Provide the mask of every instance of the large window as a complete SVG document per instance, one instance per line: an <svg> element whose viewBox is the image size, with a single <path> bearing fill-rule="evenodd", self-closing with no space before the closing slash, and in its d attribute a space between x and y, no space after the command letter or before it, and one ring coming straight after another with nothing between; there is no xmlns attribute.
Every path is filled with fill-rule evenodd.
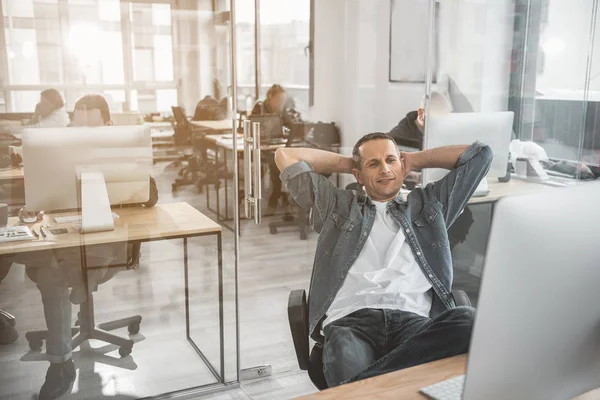
<svg viewBox="0 0 600 400"><path fill-rule="evenodd" d="M518 97L513 99L512 108L516 114L515 131L521 140L530 140L540 145L551 159L579 160L591 164L600 165L600 65L600 39L596 23L598 10L594 5L594 0L546 0L541 2L530 0L516 10L516 15L524 22L516 27L513 43L516 65L511 82L511 93L519 93Z"/></svg>
<svg viewBox="0 0 600 400"><path fill-rule="evenodd" d="M297 109L305 112L309 106L309 58L308 49L310 38L310 0L300 0L292 2L277 0L260 0L260 9L259 50L260 56L259 97L263 99L268 88L275 83L283 85L294 101ZM254 1L236 0L236 18L237 50L236 54L238 89L238 109L244 109L251 106L256 99L257 84L256 79L256 53L255 14ZM218 54L219 71L218 76L222 90L226 86L222 82L229 82L228 72L229 68L227 51ZM217 11L224 11L228 9L227 3L217 2ZM223 39L219 46L227 50L227 35L222 35Z"/></svg>
<svg viewBox="0 0 600 400"><path fill-rule="evenodd" d="M0 58L6 59L7 78L0 82L4 89L0 105L3 111L22 112L32 111L37 103L40 91L52 86L64 94L67 108L71 109L78 98L87 93L104 93L114 112L128 109L142 112L169 111L171 106L177 104L177 81L174 69L173 38L173 18L170 4L163 2L130 2L122 0L2 0L2 27L4 44L0 42Z"/></svg>

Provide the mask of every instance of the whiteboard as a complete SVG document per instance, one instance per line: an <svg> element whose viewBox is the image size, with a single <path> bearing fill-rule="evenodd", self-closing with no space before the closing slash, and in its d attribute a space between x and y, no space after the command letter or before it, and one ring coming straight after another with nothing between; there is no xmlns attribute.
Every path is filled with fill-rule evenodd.
<svg viewBox="0 0 600 400"><path fill-rule="evenodd" d="M426 75L428 36L429 6L429 0L390 0L391 11L390 16L390 52L389 81L394 82L425 82ZM437 61L437 31L436 29L435 48L435 61ZM434 70L433 82L435 82L436 63L434 61ZM439 12L436 12L436 27ZM436 11L439 4L436 3Z"/></svg>

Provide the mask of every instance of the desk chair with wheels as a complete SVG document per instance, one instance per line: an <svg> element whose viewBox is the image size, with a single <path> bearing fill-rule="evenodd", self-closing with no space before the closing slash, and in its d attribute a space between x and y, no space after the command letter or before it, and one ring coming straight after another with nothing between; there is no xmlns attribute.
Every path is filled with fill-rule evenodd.
<svg viewBox="0 0 600 400"><path fill-rule="evenodd" d="M114 345L119 346L119 353L122 358L128 355L132 352L134 342L132 339L122 337L109 333L109 331L127 327L130 335L134 335L139 333L142 317L137 315L99 324L96 327L95 321L93 295L90 293L85 301L80 304L80 310L78 314L78 322L75 324L80 326L72 328L71 332L73 336L72 341L72 348L73 350L86 340L93 339L100 340ZM135 269L139 264L141 246L141 242L132 242L127 244L127 260L124 266L128 269ZM28 341L30 349L36 351L40 350L42 345L48 334L47 330L40 331L31 331L26 333L25 336ZM110 266L109 270L103 279L97 283L101 284L111 279L118 272L123 270L117 266Z"/></svg>
<svg viewBox="0 0 600 400"><path fill-rule="evenodd" d="M315 344L310 350L307 295L305 290L294 290L290 293L288 303L288 318L297 358L300 369L307 371L312 382L320 391L328 388L323 370L322 357L322 347ZM453 295L457 306L472 306L469 298L465 292L461 290L453 290Z"/></svg>

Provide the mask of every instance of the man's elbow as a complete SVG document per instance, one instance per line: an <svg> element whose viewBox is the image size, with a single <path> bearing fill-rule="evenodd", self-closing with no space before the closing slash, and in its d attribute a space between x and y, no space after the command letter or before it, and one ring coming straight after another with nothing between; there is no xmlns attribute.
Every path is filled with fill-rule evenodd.
<svg viewBox="0 0 600 400"><path fill-rule="evenodd" d="M279 170L282 171L288 166L289 166L289 156L286 152L286 148L278 148L275 152L275 162Z"/></svg>
<svg viewBox="0 0 600 400"><path fill-rule="evenodd" d="M490 146L484 144L480 150L481 157L485 160L486 164L489 165L492 163L493 157L493 152Z"/></svg>

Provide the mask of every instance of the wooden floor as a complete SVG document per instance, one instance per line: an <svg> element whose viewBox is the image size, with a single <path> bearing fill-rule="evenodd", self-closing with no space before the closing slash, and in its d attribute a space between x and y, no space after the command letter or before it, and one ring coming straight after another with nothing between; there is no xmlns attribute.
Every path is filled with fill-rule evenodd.
<svg viewBox="0 0 600 400"><path fill-rule="evenodd" d="M149 243L142 245L142 258L139 270L123 272L101 286L94 297L97 323L137 314L143 317L140 334L135 336L136 343L131 356L119 360L116 347L93 343L94 351L87 349L75 351L74 358L78 371L78 378L69 399L94 399L112 396L124 399L156 395L215 382L215 378L185 339L183 252L181 240ZM299 371L287 322L287 298L291 290L308 287L316 243L316 234L312 233L306 241L300 241L298 231L287 229L275 235L269 233L268 222L278 220L280 216L268 217L258 226L248 221L242 223L239 272L241 368L270 364L273 369L273 377L243 383L241 388L202 397L208 399L282 399L303 395L316 391L304 371ZM0 308L16 315L20 336L15 344L0 347L0 399L30 399L40 390L48 366L43 353L29 351L24 335L29 330L46 329L39 291L26 275L23 266L14 264L9 274L0 286ZM216 245L213 237L190 239L190 269L191 335L212 364L219 370L219 327L218 322ZM235 379L235 319L233 303L234 277L234 246L232 233L225 229L223 239L225 298L225 362L228 379ZM180 189L176 197L172 197L170 185L176 175L176 169L166 164L157 164L155 172L160 193L160 202L186 201L215 220L215 215L206 209L205 194L200 195L191 187ZM479 280L468 272L458 270L454 277L476 295ZM73 322L76 318L76 306L73 306ZM127 335L125 329L118 334Z"/></svg>

